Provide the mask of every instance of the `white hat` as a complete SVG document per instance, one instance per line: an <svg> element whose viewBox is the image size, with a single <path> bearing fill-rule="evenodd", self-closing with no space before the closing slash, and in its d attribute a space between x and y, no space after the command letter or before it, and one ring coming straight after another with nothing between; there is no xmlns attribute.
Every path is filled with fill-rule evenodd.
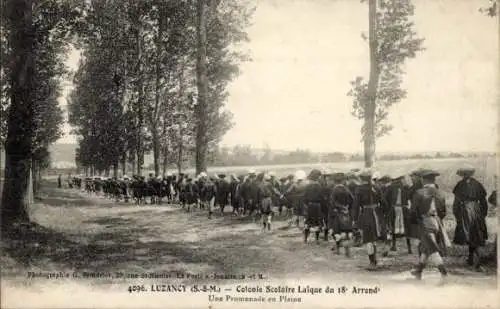
<svg viewBox="0 0 500 309"><path fill-rule="evenodd" d="M203 178L207 177L207 174L205 172L201 172L198 176L198 178Z"/></svg>
<svg viewBox="0 0 500 309"><path fill-rule="evenodd" d="M268 173L269 178L270 177L273 177L277 175L275 173L271 171L271 172Z"/></svg>
<svg viewBox="0 0 500 309"><path fill-rule="evenodd" d="M168 171L167 173L166 171L166 176L168 177L172 176L172 172Z"/></svg>
<svg viewBox="0 0 500 309"><path fill-rule="evenodd" d="M270 180L271 178L271 174L265 174L264 176L264 180Z"/></svg>
<svg viewBox="0 0 500 309"><path fill-rule="evenodd" d="M373 180L381 178L380 177L380 173L378 172L373 172L372 177Z"/></svg>
<svg viewBox="0 0 500 309"><path fill-rule="evenodd" d="M304 171L300 170L296 171L295 175L295 179L300 180L304 180L306 177L306 173Z"/></svg>
<svg viewBox="0 0 500 309"><path fill-rule="evenodd" d="M256 171L254 169L250 169L248 172L248 174L256 174Z"/></svg>
<svg viewBox="0 0 500 309"><path fill-rule="evenodd" d="M155 178L158 180L162 180L162 176L159 175Z"/></svg>

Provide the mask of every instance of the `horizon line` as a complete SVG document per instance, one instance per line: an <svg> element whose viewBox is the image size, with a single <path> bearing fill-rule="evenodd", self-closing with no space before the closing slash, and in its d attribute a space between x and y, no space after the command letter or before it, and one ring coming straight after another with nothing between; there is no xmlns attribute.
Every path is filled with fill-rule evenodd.
<svg viewBox="0 0 500 309"><path fill-rule="evenodd" d="M314 154L328 154L335 153L357 155L363 155L363 151L352 151L330 150L327 151L323 150L315 150L306 148L302 148L298 147L293 149L286 149L272 148L258 147L247 144L237 144L232 146L226 145L220 146L219 149L227 148L231 149L237 146L249 146L251 150L269 150L272 152L286 152L305 151L310 152ZM379 151L375 154L405 154L412 153L410 154L431 153L493 153L497 153L497 151L491 150L486 150L481 150L416 150L394 151ZM56 142L50 146L59 145L73 145L77 146L79 143L61 142ZM152 154L152 150L151 152L145 154Z"/></svg>

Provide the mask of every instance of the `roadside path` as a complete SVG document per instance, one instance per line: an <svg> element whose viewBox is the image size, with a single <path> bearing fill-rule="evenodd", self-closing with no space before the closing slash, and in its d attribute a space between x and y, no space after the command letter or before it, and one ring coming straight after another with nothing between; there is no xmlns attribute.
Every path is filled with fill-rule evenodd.
<svg viewBox="0 0 500 309"><path fill-rule="evenodd" d="M32 207L31 215L37 223L58 233L55 241L41 242L32 248L31 255L40 257L26 269L22 271L11 269L9 274L12 280L2 280L3 287L9 288L27 280L18 280L28 271L93 273L110 274L115 278L88 278L67 282L66 289L76 284L76 288L87 289L91 286L97 286L117 292L125 288L118 282L149 285L155 282L175 282L189 284L216 283L235 287L239 280L227 280L228 277L245 275L248 286L267 284L296 286L302 282L312 285L353 286L393 288L399 291L423 291L436 285L440 276L435 269L426 270L423 282L415 282L408 273L416 261L416 256L406 254L404 240L399 242L398 252L380 260L380 270L373 272L366 271L368 260L363 248L353 248L351 258L334 254L330 249L334 242L316 244L313 239L307 244L303 244L301 230L295 227L288 228L285 220L274 221L272 231L262 231L260 224L234 217L228 213L209 220L205 212L197 210L188 214L176 205L137 205L109 200L74 190L47 188L41 202ZM471 296L495 289L497 280L494 274L477 273L463 267L464 259L458 254L466 248L459 248L446 259L451 273L447 287L441 288L440 294L458 290ZM163 274L171 279L154 279L126 278L128 274L150 274ZM205 280L189 278L177 278L178 273L197 275L221 276L214 280ZM47 285L47 279L38 278L29 280L31 288ZM124 277L117 279L116 273L121 273ZM255 279L247 278L252 275L256 275Z"/></svg>

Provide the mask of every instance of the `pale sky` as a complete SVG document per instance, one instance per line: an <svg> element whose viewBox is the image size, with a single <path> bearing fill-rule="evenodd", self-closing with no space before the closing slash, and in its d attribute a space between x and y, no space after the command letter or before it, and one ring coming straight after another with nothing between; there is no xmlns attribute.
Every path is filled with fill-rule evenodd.
<svg viewBox="0 0 500 309"><path fill-rule="evenodd" d="M222 145L229 146L244 144L260 147L266 144L273 149L292 150L298 148L322 151L361 152L360 131L361 122L351 116L352 99L347 96L350 81L358 75L367 77L369 68L367 43L361 39L361 32L368 29L368 6L357 0L259 0L252 27L248 29L251 42L245 47L250 50L253 61L241 66L241 75L232 83L227 107L234 115L235 127L225 135ZM408 98L392 108L388 122L395 127L391 134L377 141L377 151L495 151L496 143L498 68L498 20L481 15L477 10L488 2L483 0L413 0L416 7L415 21L417 34L425 38L425 50L407 63L404 87L408 90ZM72 54L68 64L75 69L78 57ZM75 142L73 137L67 136L59 142Z"/></svg>

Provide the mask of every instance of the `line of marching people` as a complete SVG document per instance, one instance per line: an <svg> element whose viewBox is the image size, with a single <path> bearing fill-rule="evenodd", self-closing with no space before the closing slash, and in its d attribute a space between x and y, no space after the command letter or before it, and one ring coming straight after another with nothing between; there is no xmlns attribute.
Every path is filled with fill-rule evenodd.
<svg viewBox="0 0 500 309"><path fill-rule="evenodd" d="M156 177L152 175L148 178L135 176L131 179L125 176L121 178L86 178L84 182L85 190L95 194L102 191L106 197L127 200L132 197L137 204L149 203L158 205L163 201L180 204L188 212L196 207L207 212L210 219L218 207L222 215L226 206L232 206L232 215L250 215L260 217L263 230L271 230L272 216L285 214L290 217L289 225L303 226L304 243L308 241L310 235L314 234L316 242L328 241L331 236L336 245L331 249L340 253L343 248L346 256L350 256L351 247L363 244L366 248L370 269L377 269L379 255L386 256L391 251L397 251L397 239L405 239L408 254L413 254L415 246L419 257L419 262L413 273L419 279L429 258L436 260L443 277L447 274L442 258L451 242L444 230L442 221L446 214L445 195L434 182L440 174L431 170L421 169L411 172L409 182L406 175L380 175L369 170L352 170L346 173L314 170L307 175L303 170L279 179L272 173L257 173L253 170L242 176L220 174L209 177L205 172L193 178L185 174ZM488 210L488 201L496 206L496 191L488 197L483 185L473 177L475 171L472 166L457 170L457 174L463 178L454 188L453 214L457 223L453 240L455 244L469 246L468 264L480 270L481 262L478 249L485 245L488 235L485 220ZM77 188L81 188L82 180L75 176L72 181Z"/></svg>
<svg viewBox="0 0 500 309"><path fill-rule="evenodd" d="M314 169L304 181L302 172L298 176L299 181L286 192L285 196L300 192L300 199L296 205L296 215L303 214L305 218L304 239L306 243L310 233L314 232L317 243L323 230L326 241L330 232L336 243L336 250L344 248L346 256L350 256L350 249L358 238L366 247L370 269L377 269L379 251L386 256L391 251L396 251L396 240L405 237L408 253L412 254L412 241L416 243L419 261L412 273L419 280L429 259L433 259L444 278L448 275L442 258L452 243L448 237L442 222L447 213L444 193L437 187L436 178L440 174L434 170L420 169L411 173L411 184L406 183L404 175L389 176L385 175L381 177L369 170L351 172L347 174L341 173L323 173ZM453 214L456 220L456 225L453 242L458 245L467 245L469 249L467 264L473 266L476 270L480 270L482 260L478 249L485 245L488 235L485 217L488 213L488 201L496 203L495 191L487 200L487 193L483 185L473 177L475 171L473 167L468 166L458 170L457 174L462 178L454 188ZM300 207L305 207L301 212Z"/></svg>

